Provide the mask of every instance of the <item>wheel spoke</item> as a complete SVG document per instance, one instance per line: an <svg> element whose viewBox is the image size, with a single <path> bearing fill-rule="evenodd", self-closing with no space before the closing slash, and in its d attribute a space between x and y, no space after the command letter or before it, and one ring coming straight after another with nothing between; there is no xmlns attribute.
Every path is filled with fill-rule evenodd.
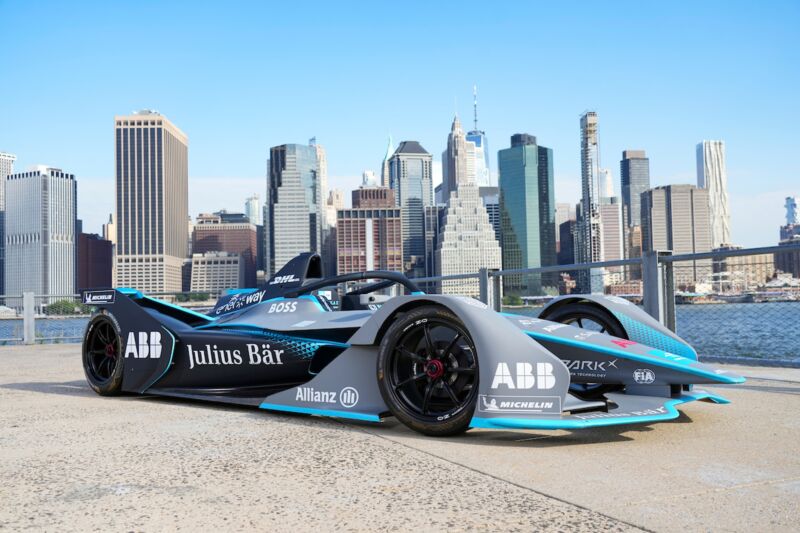
<svg viewBox="0 0 800 533"><path fill-rule="evenodd" d="M430 328L428 323L423 326L424 335L426 344L426 348L430 357L435 357L436 353L435 349L430 333Z"/></svg>
<svg viewBox="0 0 800 533"><path fill-rule="evenodd" d="M97 328L97 334L99 339L100 339L103 344L110 344L110 342L107 336L106 335L105 328L101 326Z"/></svg>
<svg viewBox="0 0 800 533"><path fill-rule="evenodd" d="M448 369L448 372L459 374L475 375L475 368L459 367L455 367L457 368Z"/></svg>
<svg viewBox="0 0 800 533"><path fill-rule="evenodd" d="M461 334L457 332L457 334L444 351L442 355L445 357L449 354L450 354L452 350L455 346L457 342L461 337Z"/></svg>
<svg viewBox="0 0 800 533"><path fill-rule="evenodd" d="M426 388L422 406L422 414L424 415L428 413L428 406L433 390L435 382L429 382Z"/></svg>
<svg viewBox="0 0 800 533"><path fill-rule="evenodd" d="M400 352L407 357L415 361L424 363L427 362L427 359L413 352L402 346L399 346L395 349Z"/></svg>
<svg viewBox="0 0 800 533"><path fill-rule="evenodd" d="M454 405L458 406L459 405L459 401L456 395L451 387L447 382L443 380L442 382L445 390L454 404Z"/></svg>
<svg viewBox="0 0 800 533"><path fill-rule="evenodd" d="M422 373L414 375L410 377L403 380L395 385L395 391L402 387L409 383L417 381L425 377L427 373L423 372Z"/></svg>

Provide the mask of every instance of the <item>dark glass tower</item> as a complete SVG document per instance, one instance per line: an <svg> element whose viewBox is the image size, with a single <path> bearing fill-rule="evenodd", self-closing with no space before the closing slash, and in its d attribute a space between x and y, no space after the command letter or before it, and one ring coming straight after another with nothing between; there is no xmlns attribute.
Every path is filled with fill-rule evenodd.
<svg viewBox="0 0 800 533"><path fill-rule="evenodd" d="M538 145L534 136L523 134L516 134L511 137L511 147L498 152L500 200L500 211L502 230L503 269L531 268L556 264L555 209L553 178L553 153L551 149ZM519 293L537 294L541 292L541 284L549 281L538 276L507 276L504 290Z"/></svg>
<svg viewBox="0 0 800 533"><path fill-rule="evenodd" d="M641 226L641 194L650 188L649 161L644 150L624 150L620 163L620 171L625 227Z"/></svg>

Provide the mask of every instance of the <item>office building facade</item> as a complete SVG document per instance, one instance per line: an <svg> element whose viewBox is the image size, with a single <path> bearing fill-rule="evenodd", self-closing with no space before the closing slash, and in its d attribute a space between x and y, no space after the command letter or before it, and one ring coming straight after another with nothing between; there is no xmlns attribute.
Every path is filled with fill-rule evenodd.
<svg viewBox="0 0 800 533"><path fill-rule="evenodd" d="M414 277L423 277L425 270L425 207L433 205L432 168L432 156L417 141L403 141L389 160L390 188L395 192L395 205L401 208L403 231L403 270Z"/></svg>
<svg viewBox="0 0 800 533"><path fill-rule="evenodd" d="M192 246L193 254L203 254L209 252L225 252L238 255L242 267L244 271L241 288L251 288L257 285L256 275L257 235L257 226L251 223L249 219L245 214L220 211L212 214L199 214L193 229Z"/></svg>
<svg viewBox="0 0 800 533"><path fill-rule="evenodd" d="M671 250L674 255L708 252L712 250L711 230L709 212L709 190L689 185L668 185L647 190L641 196L642 236L642 251ZM683 288L700 283L709 283L711 279L711 260L700 260L678 264L674 266L675 285Z"/></svg>
<svg viewBox="0 0 800 533"><path fill-rule="evenodd" d="M553 150L538 145L535 137L527 134L516 134L511 137L511 147L498 152L500 208L502 231L502 269L532 268L556 264L555 209L553 178ZM512 293L541 294L543 285L551 282L548 276L528 275L504 277L504 291Z"/></svg>
<svg viewBox="0 0 800 533"><path fill-rule="evenodd" d="M191 260L191 278L189 291L193 292L208 293L212 297L216 297L226 290L242 287L245 282L245 266L239 254L221 251L211 251L213 252L193 253Z"/></svg>
<svg viewBox="0 0 800 533"><path fill-rule="evenodd" d="M40 166L26 172L12 174L5 179L6 208L5 215L6 245L5 294L20 295L24 292L32 292L38 295L73 295L76 289L77 189L75 176L55 168Z"/></svg>
<svg viewBox="0 0 800 533"><path fill-rule="evenodd" d="M641 194L650 188L649 160L644 150L624 150L622 154L622 159L620 163L621 188L624 222L626 227L641 226Z"/></svg>
<svg viewBox="0 0 800 533"><path fill-rule="evenodd" d="M337 273L342 274L371 270L379 270L402 271L403 265L401 209L396 206L393 191L383 187L363 187L353 192L353 209L341 209L337 211L336 237L337 241Z"/></svg>
<svg viewBox="0 0 800 533"><path fill-rule="evenodd" d="M304 252L322 253L323 200L322 193L318 180L319 175L318 158L316 146L294 144L286 144L271 148L268 167L267 194L265 205L264 231L265 235L265 269L267 277L271 277L291 259Z"/></svg>
<svg viewBox="0 0 800 533"><path fill-rule="evenodd" d="M730 224L730 215L728 198L725 147L724 141L713 140L709 141L705 140L698 144L696 149L697 169L697 187L708 190L709 202L709 210L712 244L715 249L731 243Z"/></svg>
<svg viewBox="0 0 800 533"><path fill-rule="evenodd" d="M188 252L187 220L188 216L188 137L165 117L154 111L141 111L133 115L115 117L115 156L117 233L116 246L116 286L134 288L147 292L177 292L182 290L182 266Z"/></svg>
<svg viewBox="0 0 800 533"><path fill-rule="evenodd" d="M16 156L10 153L0 152L0 295L5 294L4 280L5 266L5 181L6 177L14 173L14 163L16 160Z"/></svg>

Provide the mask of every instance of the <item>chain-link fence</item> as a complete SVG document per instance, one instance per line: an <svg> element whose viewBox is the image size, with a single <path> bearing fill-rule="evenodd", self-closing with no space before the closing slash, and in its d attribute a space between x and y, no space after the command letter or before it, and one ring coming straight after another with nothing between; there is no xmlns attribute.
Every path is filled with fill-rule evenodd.
<svg viewBox="0 0 800 533"><path fill-rule="evenodd" d="M693 345L702 358L723 360L741 358L744 363L750 358L754 362L782 360L800 362L800 337L797 333L797 325L800 321L800 279L776 268L777 262L773 252L747 255L723 256L693 260L674 260L672 264L675 292L676 333Z"/></svg>

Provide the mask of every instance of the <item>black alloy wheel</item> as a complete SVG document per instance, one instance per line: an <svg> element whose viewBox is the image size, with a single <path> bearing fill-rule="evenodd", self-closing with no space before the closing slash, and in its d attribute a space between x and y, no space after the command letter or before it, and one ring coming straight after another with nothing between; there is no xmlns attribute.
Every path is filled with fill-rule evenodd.
<svg viewBox="0 0 800 533"><path fill-rule="evenodd" d="M628 336L621 324L606 310L594 305L585 303L568 303L556 309L545 318L550 321L557 322L592 331L628 340ZM590 400L600 399L606 393L619 391L625 388L620 384L584 383L570 383L570 392L583 399Z"/></svg>
<svg viewBox="0 0 800 533"><path fill-rule="evenodd" d="M99 395L113 395L119 393L122 381L123 360L121 339L114 323L111 318L101 313L90 320L84 337L83 348L83 363L85 374L90 385Z"/></svg>
<svg viewBox="0 0 800 533"><path fill-rule="evenodd" d="M441 436L458 434L467 430L475 407L478 389L478 359L472 338L460 320L447 309L436 306L424 306L416 309L400 317L389 329L383 339L378 360L378 376L381 393L392 414L412 429L428 435Z"/></svg>

